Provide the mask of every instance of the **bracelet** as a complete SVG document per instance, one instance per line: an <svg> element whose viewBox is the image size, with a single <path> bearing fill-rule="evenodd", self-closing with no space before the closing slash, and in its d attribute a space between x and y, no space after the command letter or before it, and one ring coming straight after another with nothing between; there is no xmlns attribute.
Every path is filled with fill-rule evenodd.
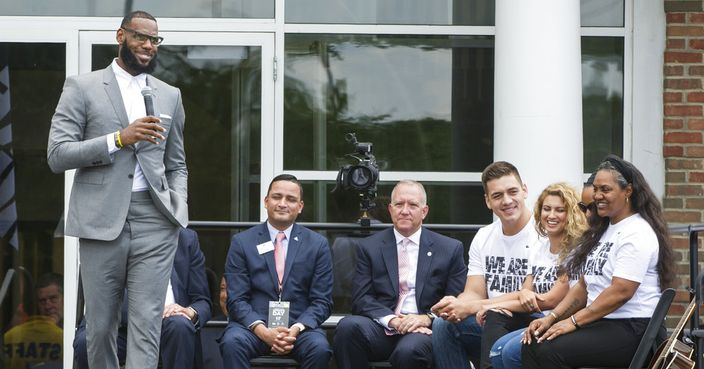
<svg viewBox="0 0 704 369"><path fill-rule="evenodd" d="M559 316L552 311L550 311L549 314L550 315L557 321L559 320Z"/></svg>
<svg viewBox="0 0 704 369"><path fill-rule="evenodd" d="M571 315L570 319L574 326L578 329L582 328L581 327L577 322L574 315Z"/></svg>
<svg viewBox="0 0 704 369"><path fill-rule="evenodd" d="M120 131L119 130L115 132L115 141L116 147L120 149L124 147L124 146L121 141Z"/></svg>

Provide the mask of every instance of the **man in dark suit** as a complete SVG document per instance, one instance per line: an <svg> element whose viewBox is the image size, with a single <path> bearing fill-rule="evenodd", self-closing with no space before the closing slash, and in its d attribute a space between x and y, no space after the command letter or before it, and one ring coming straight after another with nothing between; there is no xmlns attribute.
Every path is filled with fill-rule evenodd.
<svg viewBox="0 0 704 369"><path fill-rule="evenodd" d="M235 235L232 239L225 266L229 323L220 340L220 348L225 368L248 368L250 359L269 353L290 354L305 368L326 368L332 352L320 325L329 317L332 306L332 287L333 283L331 255L327 240L322 236L294 222L303 209L303 190L299 181L294 176L282 174L274 178L269 186L264 202L268 217L266 222ZM286 319L286 305L288 305L288 319Z"/></svg>
<svg viewBox="0 0 704 369"><path fill-rule="evenodd" d="M157 367L162 310L178 236L178 228L188 224L187 193L187 171L183 141L185 115L179 90L150 75L156 65L157 49L163 38L159 36L157 22L153 16L143 11L135 11L124 17L116 34L118 57L105 69L67 78L53 117L48 141L47 160L52 171L58 173L75 169L64 234L79 238L82 283L85 295L89 361L93 369L111 369L119 367L115 344L119 322L119 309L125 288L130 292L126 369L153 369ZM149 86L154 94L153 112L148 112L142 92Z"/></svg>
<svg viewBox="0 0 704 369"><path fill-rule="evenodd" d="M190 369L194 368L196 346L200 345L197 333L211 317L211 303L204 265L205 258L200 248L197 234L194 230L184 228L180 231L177 249L172 270L170 282L170 289L167 293L166 304L163 311L163 315L160 346L160 356L164 368L175 369ZM77 331L74 341L74 355L79 369L88 369L85 328L85 322L82 322ZM125 325L119 331L117 342L119 362L124 362L127 330ZM123 303L123 319L127 319L126 308Z"/></svg>
<svg viewBox="0 0 704 369"><path fill-rule="evenodd" d="M463 258L463 247L460 241L443 236L422 227L422 222L429 210L424 187L419 182L404 180L395 185L388 209L395 226L360 241L353 288L352 315L341 320L337 327L334 339L337 364L339 369L360 369L368 367L368 362L388 359L394 368L428 368L432 367L431 328L433 318L429 308L446 294L454 295L461 292L465 283L467 270Z"/></svg>

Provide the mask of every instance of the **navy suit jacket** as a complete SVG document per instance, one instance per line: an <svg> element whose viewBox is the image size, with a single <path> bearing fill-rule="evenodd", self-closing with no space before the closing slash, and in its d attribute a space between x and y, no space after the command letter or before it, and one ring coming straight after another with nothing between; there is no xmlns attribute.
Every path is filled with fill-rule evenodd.
<svg viewBox="0 0 704 369"><path fill-rule="evenodd" d="M397 245L392 227L359 241L357 261L353 284L352 313L374 319L393 314L398 301L399 291L399 278ZM456 295L464 290L467 276L467 268L464 263L462 242L422 228L416 273L416 302L420 315L429 312L431 307L446 295Z"/></svg>
<svg viewBox="0 0 704 369"><path fill-rule="evenodd" d="M191 229L181 228L171 276L171 284L175 302L184 307L190 306L194 308L198 314L198 322L197 327L202 328L211 317L211 305L210 292L204 266L205 258L200 248L197 233Z"/></svg>
<svg viewBox="0 0 704 369"><path fill-rule="evenodd" d="M288 244L281 301L290 301L289 327L298 321L311 330L317 328L329 317L332 307L332 290L333 282L331 254L327 239L319 234L294 223ZM227 305L230 323L248 327L257 320L267 322L269 301L278 301L278 277L276 272L273 249L260 255L256 245L272 241L266 223L265 222L233 236L228 253L225 268L228 296Z"/></svg>

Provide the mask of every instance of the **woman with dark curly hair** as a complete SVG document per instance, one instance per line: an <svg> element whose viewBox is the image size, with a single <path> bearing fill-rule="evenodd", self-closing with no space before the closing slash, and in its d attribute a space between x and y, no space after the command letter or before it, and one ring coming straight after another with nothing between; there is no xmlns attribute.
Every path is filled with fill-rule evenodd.
<svg viewBox="0 0 704 369"><path fill-rule="evenodd" d="M593 183L595 211L590 220L590 227L577 242L579 246L566 258L565 267L572 277L579 277L562 302L546 317L533 321L524 334L522 357L524 368L574 368L590 366L611 367L628 367L662 292L673 280L673 257L666 224L663 218L661 205L639 170L630 163L610 154L599 166ZM662 328L662 339L665 332Z"/></svg>

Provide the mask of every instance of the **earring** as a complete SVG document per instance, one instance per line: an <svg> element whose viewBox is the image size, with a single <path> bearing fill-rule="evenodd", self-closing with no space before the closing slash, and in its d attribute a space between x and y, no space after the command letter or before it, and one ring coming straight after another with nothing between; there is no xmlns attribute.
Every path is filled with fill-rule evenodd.
<svg viewBox="0 0 704 369"><path fill-rule="evenodd" d="M625 198L627 204L628 202L629 204L629 197L628 196Z"/></svg>

